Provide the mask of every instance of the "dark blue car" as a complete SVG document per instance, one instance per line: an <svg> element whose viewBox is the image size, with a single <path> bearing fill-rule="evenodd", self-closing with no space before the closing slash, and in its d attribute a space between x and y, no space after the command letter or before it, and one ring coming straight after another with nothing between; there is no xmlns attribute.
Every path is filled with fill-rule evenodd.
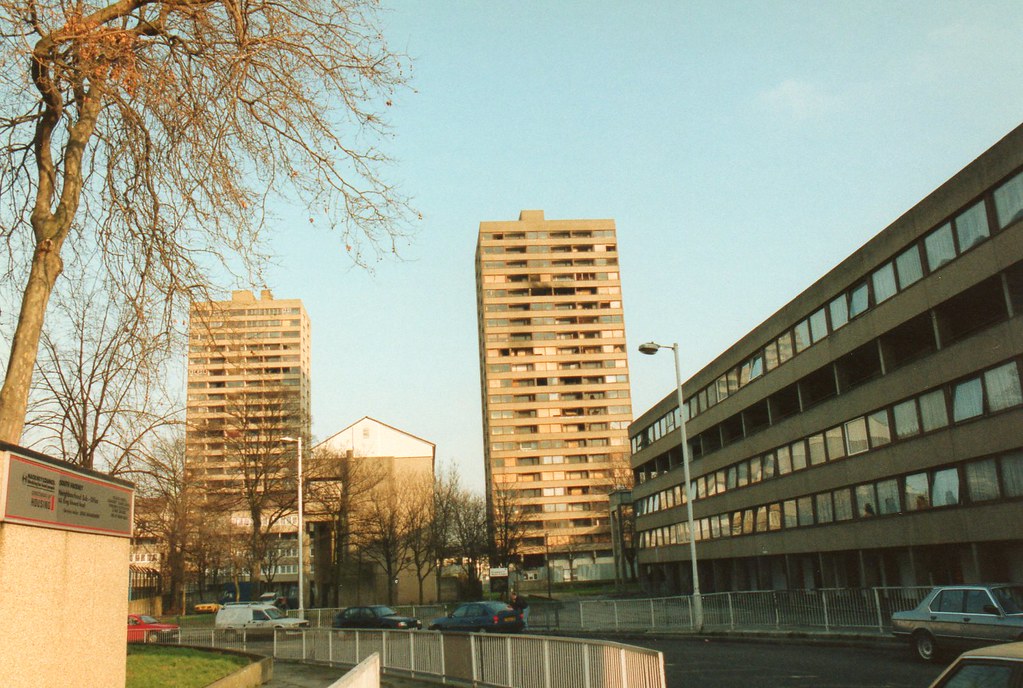
<svg viewBox="0 0 1023 688"><path fill-rule="evenodd" d="M521 614L509 605L499 601L481 601L460 604L449 616L435 619L429 625L429 630L480 632L520 632L524 626Z"/></svg>

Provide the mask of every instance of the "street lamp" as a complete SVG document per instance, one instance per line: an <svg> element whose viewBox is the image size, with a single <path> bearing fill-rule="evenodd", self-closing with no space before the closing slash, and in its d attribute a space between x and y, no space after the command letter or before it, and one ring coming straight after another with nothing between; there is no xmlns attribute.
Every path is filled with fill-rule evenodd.
<svg viewBox="0 0 1023 688"><path fill-rule="evenodd" d="M674 354L677 399L679 412L679 425L686 492L687 521L689 534L689 546L692 570L693 590L693 613L695 630L702 631L703 625L703 611L696 550L693 511L694 491L690 476L690 461L685 422L684 402L679 357L678 344L674 342L671 346L661 345L651 341L639 346L639 351L644 354L653 355L657 353L659 349L671 349Z"/></svg>
<svg viewBox="0 0 1023 688"><path fill-rule="evenodd" d="M302 451L302 437L282 437L281 441L297 443L297 450L298 502L297 506L298 514L298 595L299 617L304 619L304 546L303 501L303 474Z"/></svg>

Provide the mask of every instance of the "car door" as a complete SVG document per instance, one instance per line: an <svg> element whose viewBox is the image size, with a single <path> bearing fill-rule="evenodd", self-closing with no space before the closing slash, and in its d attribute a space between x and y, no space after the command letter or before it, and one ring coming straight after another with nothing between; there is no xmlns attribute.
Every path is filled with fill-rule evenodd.
<svg viewBox="0 0 1023 688"><path fill-rule="evenodd" d="M478 618L480 614L480 605L472 604L468 604L458 607L452 615L451 622L448 627L454 630L470 631L475 630L478 626Z"/></svg>
<svg viewBox="0 0 1023 688"><path fill-rule="evenodd" d="M929 609L929 619L925 624L927 628L937 639L958 642L962 634L965 590L956 588L943 590L932 600Z"/></svg>
<svg viewBox="0 0 1023 688"><path fill-rule="evenodd" d="M356 616L356 626L360 628L375 628L377 625L375 616L371 608L360 608Z"/></svg>
<svg viewBox="0 0 1023 688"><path fill-rule="evenodd" d="M1016 639L1019 629L1008 625L991 595L985 588L966 590L964 613L962 623L962 633L963 637L979 643L988 644L1011 641Z"/></svg>

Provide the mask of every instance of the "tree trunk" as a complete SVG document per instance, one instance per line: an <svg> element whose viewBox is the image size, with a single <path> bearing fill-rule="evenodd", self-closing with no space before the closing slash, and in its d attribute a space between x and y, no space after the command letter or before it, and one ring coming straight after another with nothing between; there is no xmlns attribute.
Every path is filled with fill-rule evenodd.
<svg viewBox="0 0 1023 688"><path fill-rule="evenodd" d="M30 387L46 308L54 285L63 268L63 264L58 252L59 246L46 239L37 248L33 256L29 278L24 291L20 313L11 348L6 375L0 393L0 439L15 444L19 443L24 424Z"/></svg>

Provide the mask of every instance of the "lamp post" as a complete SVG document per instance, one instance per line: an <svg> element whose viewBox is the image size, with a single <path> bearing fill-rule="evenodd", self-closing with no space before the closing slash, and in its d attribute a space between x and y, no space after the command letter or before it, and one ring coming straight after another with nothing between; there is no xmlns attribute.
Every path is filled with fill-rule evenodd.
<svg viewBox="0 0 1023 688"><path fill-rule="evenodd" d="M298 527L298 594L299 618L304 619L304 541L303 504L303 484L302 437L283 437L281 441L297 443L297 475L298 491L297 495Z"/></svg>
<svg viewBox="0 0 1023 688"><path fill-rule="evenodd" d="M639 346L639 351L644 354L651 355L656 354L661 349L671 349L674 354L677 399L679 411L679 425L686 492L687 521L689 534L689 546L692 570L693 592L693 607L694 627L695 631L702 631L703 625L703 611L699 580L698 564L695 543L695 534L693 512L694 491L690 476L690 460L685 423L684 402L678 346L677 342L669 346L658 344L654 342L648 342Z"/></svg>

